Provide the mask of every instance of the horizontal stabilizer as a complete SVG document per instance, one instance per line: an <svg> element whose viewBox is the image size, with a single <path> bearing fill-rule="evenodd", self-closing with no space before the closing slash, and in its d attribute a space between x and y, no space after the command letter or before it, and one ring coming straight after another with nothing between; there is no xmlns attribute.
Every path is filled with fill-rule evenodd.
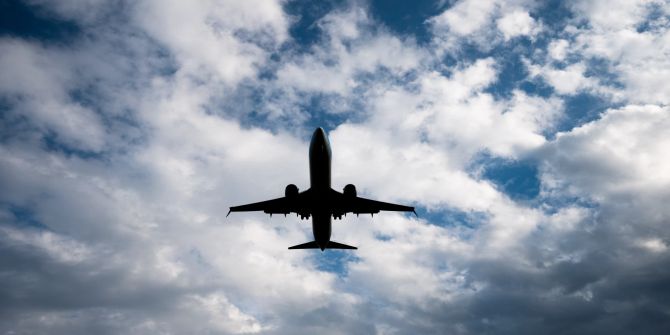
<svg viewBox="0 0 670 335"><path fill-rule="evenodd" d="M313 242L309 242L293 246L292 246L287 249L320 249L320 248L316 242L317 241L311 241Z"/></svg>
<svg viewBox="0 0 670 335"><path fill-rule="evenodd" d="M330 241L327 246L327 249L350 249L357 250L357 247L355 247L340 243L332 241Z"/></svg>
<svg viewBox="0 0 670 335"><path fill-rule="evenodd" d="M309 242L289 247L288 249L320 249L319 245L315 242L317 241L311 241L313 242ZM348 249L357 250L357 248L355 247L336 242L332 241L330 241L326 247L325 249Z"/></svg>

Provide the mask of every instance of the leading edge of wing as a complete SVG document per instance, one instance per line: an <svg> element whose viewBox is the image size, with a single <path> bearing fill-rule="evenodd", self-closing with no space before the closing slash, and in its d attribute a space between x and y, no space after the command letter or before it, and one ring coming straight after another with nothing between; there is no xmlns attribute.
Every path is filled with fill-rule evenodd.
<svg viewBox="0 0 670 335"><path fill-rule="evenodd" d="M287 214L291 212L288 199L285 197L270 200L237 206L230 207L227 216L232 212L258 211L262 211L266 213L273 214Z"/></svg>
<svg viewBox="0 0 670 335"><path fill-rule="evenodd" d="M300 192L296 198L290 198L284 197L248 204L237 206L233 206L229 208L229 211L226 217L232 212L259 211L269 214L288 214L292 212L297 212L299 209L304 207L305 197L309 197L310 189Z"/></svg>

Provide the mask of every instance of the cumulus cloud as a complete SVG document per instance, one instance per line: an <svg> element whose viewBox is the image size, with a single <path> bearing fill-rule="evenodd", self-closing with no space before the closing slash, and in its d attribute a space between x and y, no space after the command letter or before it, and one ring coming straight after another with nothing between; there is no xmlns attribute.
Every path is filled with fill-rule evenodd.
<svg viewBox="0 0 670 335"><path fill-rule="evenodd" d="M569 43L568 41L563 39L558 39L560 40L552 41L550 44L548 48L549 55L555 60L560 61L564 60L567 54Z"/></svg>
<svg viewBox="0 0 670 335"><path fill-rule="evenodd" d="M71 69L65 60L67 56L55 49L51 49L14 39L0 39L0 66L5 70L0 86L6 97L16 104L16 108L21 110L20 114L29 116L43 132L52 131L58 134L64 142L83 149L96 151L101 149L105 140L104 128L100 119L93 110L72 99L69 95L69 90L73 89L74 85Z"/></svg>
<svg viewBox="0 0 670 335"><path fill-rule="evenodd" d="M228 1L219 2L213 1L187 5L179 1L170 2L158 1L146 1L137 4L133 13L135 21L148 33L157 40L165 45L176 58L179 63L179 72L200 78L214 75L217 80L233 85L243 79L254 75L257 66L264 62L264 57L268 56L264 49L271 50L286 39L288 19L281 9L281 4L275 1L254 3L249 1L242 2Z"/></svg>
<svg viewBox="0 0 670 335"><path fill-rule="evenodd" d="M593 196L607 197L621 193L627 194L645 192L654 192L664 189L670 181L665 171L669 163L662 153L669 140L664 129L669 121L667 117L667 108L652 105L638 106L631 105L620 109L607 111L598 121L581 126L568 133L558 135L556 141L546 148L551 148L552 157L550 165L552 169L563 170L560 174L569 177L574 187L584 187Z"/></svg>
<svg viewBox="0 0 670 335"><path fill-rule="evenodd" d="M526 12L518 10L506 14L499 19L498 18L497 25L498 28L503 34L506 41L516 36L533 35L537 34L538 28L536 21Z"/></svg>
<svg viewBox="0 0 670 335"><path fill-rule="evenodd" d="M667 9L664 3L653 1L622 1L614 5L610 2L600 1L591 2L575 2L570 5L576 16L573 22L563 30L563 37L552 42L548 50L549 58L559 64L550 61L532 65L533 72L542 76L561 94L569 94L582 89L594 89L601 95L606 95L610 99L638 104L650 103L659 104L667 104L667 85L663 80L667 75L667 57L663 56L668 48L668 38ZM606 71L592 71L592 79L584 75L585 67L584 62L599 64ZM568 54L579 55L568 60L566 64L562 64Z"/></svg>
<svg viewBox="0 0 670 335"><path fill-rule="evenodd" d="M532 2L523 0L507 0L485 1L464 0L455 3L438 15L428 20L434 33L434 43L440 52L453 53L459 54L462 44L473 43L483 50L489 50L504 42L516 37L525 36L532 38L541 31L541 25L529 14L536 9L537 5Z"/></svg>
<svg viewBox="0 0 670 335"><path fill-rule="evenodd" d="M305 91L332 93L343 95L349 95L351 91L362 84L358 76L386 70L393 75L402 75L420 66L426 51L417 48L414 42L410 39L401 39L383 30L375 33L370 31L370 27L374 23L363 9L355 7L351 10L332 13L327 15L318 22L326 37L323 44L315 46L309 53L284 64L277 72L279 84Z"/></svg>
<svg viewBox="0 0 670 335"><path fill-rule="evenodd" d="M550 66L546 67L541 67L533 65L529 65L530 72L535 75L541 76L555 89L558 94L575 94L579 92L584 92L596 89L598 86L598 82L593 78L586 77L586 66L581 63L574 63L562 69L555 68Z"/></svg>
<svg viewBox="0 0 670 335"><path fill-rule="evenodd" d="M479 30L489 23L489 19L496 7L496 2L487 1L483 2L479 1L460 1L452 7L433 19L434 24L439 27L443 26L447 27L450 31L460 35L467 35Z"/></svg>

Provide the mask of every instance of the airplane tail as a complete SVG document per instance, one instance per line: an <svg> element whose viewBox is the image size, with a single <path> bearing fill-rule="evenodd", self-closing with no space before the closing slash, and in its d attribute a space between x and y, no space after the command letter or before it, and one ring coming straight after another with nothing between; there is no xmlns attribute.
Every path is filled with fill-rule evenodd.
<svg viewBox="0 0 670 335"><path fill-rule="evenodd" d="M327 246L327 249L348 249L357 250L357 247L351 246L344 244L332 241L330 241Z"/></svg>
<svg viewBox="0 0 670 335"><path fill-rule="evenodd" d="M288 249L292 250L295 249L320 249L320 248L316 242L317 241L311 241L313 242L308 242L306 243L293 246L289 247Z"/></svg>
<svg viewBox="0 0 670 335"><path fill-rule="evenodd" d="M311 241L313 242L309 242L289 247L288 249L292 250L297 249L320 249L320 246L315 242L317 241ZM332 241L330 241L327 245L325 249L348 249L357 250L357 247L355 247L340 243Z"/></svg>

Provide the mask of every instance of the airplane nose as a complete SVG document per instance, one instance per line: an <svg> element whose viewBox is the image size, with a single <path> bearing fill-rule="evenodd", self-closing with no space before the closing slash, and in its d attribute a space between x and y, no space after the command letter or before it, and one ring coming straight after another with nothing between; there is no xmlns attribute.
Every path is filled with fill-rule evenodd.
<svg viewBox="0 0 670 335"><path fill-rule="evenodd" d="M312 162L312 159L316 159L319 161L326 159L326 160L330 160L331 154L330 144L329 143L328 138L323 128L319 127L314 132L310 145L309 152L310 162Z"/></svg>
<svg viewBox="0 0 670 335"><path fill-rule="evenodd" d="M315 140L324 141L325 139L325 132L323 128L321 127L320 127L316 129L313 134L313 139Z"/></svg>

